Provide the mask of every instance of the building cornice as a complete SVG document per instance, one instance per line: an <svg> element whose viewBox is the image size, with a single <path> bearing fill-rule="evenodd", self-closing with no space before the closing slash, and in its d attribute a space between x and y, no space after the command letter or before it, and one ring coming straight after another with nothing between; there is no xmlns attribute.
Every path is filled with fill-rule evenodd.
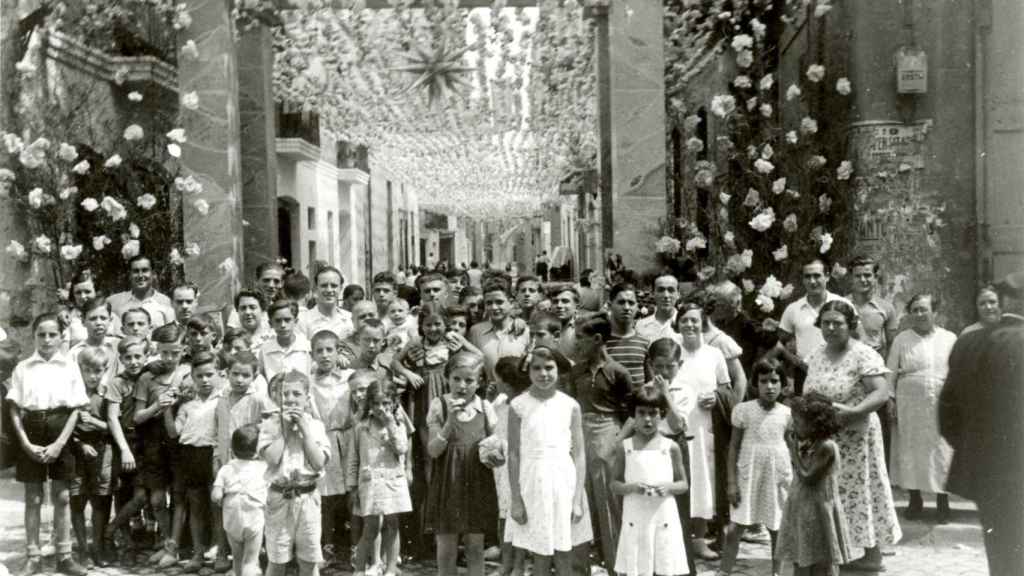
<svg viewBox="0 0 1024 576"><path fill-rule="evenodd" d="M124 71L123 82L134 83L152 83L175 93L178 91L178 78L176 68L164 61L153 56L116 56L88 46L59 31L52 31L47 34L45 48L46 57L104 81L115 82L119 69Z"/></svg>

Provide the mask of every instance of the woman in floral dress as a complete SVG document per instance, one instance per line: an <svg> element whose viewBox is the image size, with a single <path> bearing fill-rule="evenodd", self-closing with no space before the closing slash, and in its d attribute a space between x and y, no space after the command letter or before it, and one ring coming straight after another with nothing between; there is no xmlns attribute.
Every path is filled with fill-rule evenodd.
<svg viewBox="0 0 1024 576"><path fill-rule="evenodd" d="M850 337L856 331L858 319L852 306L842 301L829 301L821 310L816 324L822 331L826 344L809 356L805 392L816 391L829 398L837 409L842 429L836 439L841 453L841 473L839 479L839 491L849 527L852 547L865 549L864 557L851 564L851 569L880 570L882 563L880 545L893 545L902 537L886 469L881 427L876 412L889 398L889 388L885 377L888 371L881 357L868 346Z"/></svg>

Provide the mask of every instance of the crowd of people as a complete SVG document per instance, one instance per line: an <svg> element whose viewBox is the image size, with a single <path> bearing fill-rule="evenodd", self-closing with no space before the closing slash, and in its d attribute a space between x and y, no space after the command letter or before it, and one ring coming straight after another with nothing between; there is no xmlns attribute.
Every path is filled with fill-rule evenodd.
<svg viewBox="0 0 1024 576"><path fill-rule="evenodd" d="M866 257L851 261L852 291L846 298L828 290L827 263L815 258L802 267L803 293L775 319L752 320L743 312L743 290L727 279L692 292L668 272L655 278L649 293L622 279L605 290L588 269L573 284L491 270L489 265L378 273L367 287L346 283L340 270L324 264L309 278L269 262L220 314L197 313L198 287L182 282L163 295L154 284L152 260L142 254L128 261L128 290L104 296L87 269L72 278L67 305L34 318L32 351L0 341L0 374L6 382L3 417L8 463L25 489L26 562L22 575L41 572L40 539L44 486L49 480L58 572L80 576L92 566L133 561L145 545L149 564L197 572L212 560L214 572L282 576L292 562L307 576L326 564L350 565L355 574L396 574L404 558L434 559L440 576L455 576L461 560L471 576L484 576L486 559L500 561L502 575L523 574L529 561L534 574L587 575L593 562L626 576L695 574L694 559L719 560L718 573L731 574L742 537L769 539L775 575L789 561L798 574L838 574L838 568L880 572L886 551L902 537L892 486L910 490L905 519L925 518L924 494L935 494L938 523L950 520L949 489L978 500L994 573L1019 561L1020 526L1008 528L1007 511L1021 508L993 478L971 478L973 463L1018 488L1019 400L991 387L979 398L971 381L980 370L996 381L1019 366L1019 318L1003 311L1004 293L987 286L977 296L979 321L958 337L935 323L940 304L937 294L914 294L901 315L878 294L878 265ZM967 406L993 411L993 421L1008 428L998 449L976 435L993 432ZM155 523L155 542L144 542L133 528ZM990 358L993 337L1008 355Z"/></svg>

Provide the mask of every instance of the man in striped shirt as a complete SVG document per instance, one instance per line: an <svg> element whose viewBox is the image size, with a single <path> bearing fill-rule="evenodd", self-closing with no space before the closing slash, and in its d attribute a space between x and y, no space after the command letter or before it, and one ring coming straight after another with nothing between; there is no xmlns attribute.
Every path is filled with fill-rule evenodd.
<svg viewBox="0 0 1024 576"><path fill-rule="evenodd" d="M638 307L636 287L628 283L621 283L612 287L609 296L610 321L612 326L611 335L606 344L607 355L629 372L634 390L645 384L644 364L649 341L636 333L634 325Z"/></svg>

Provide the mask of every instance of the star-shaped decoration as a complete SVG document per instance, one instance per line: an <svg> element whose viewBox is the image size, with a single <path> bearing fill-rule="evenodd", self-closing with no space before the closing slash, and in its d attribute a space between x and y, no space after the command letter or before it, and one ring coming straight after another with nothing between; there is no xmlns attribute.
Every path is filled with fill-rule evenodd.
<svg viewBox="0 0 1024 576"><path fill-rule="evenodd" d="M407 65L393 68L392 70L419 75L415 81L407 88L406 92L425 87L427 92L428 106L432 107L437 103L462 89L470 87L470 82L462 75L475 71L476 67L467 67L462 64L462 57L468 48L456 50L449 49L447 42L442 42L437 49L432 49L428 46L417 46L414 52L406 55Z"/></svg>

